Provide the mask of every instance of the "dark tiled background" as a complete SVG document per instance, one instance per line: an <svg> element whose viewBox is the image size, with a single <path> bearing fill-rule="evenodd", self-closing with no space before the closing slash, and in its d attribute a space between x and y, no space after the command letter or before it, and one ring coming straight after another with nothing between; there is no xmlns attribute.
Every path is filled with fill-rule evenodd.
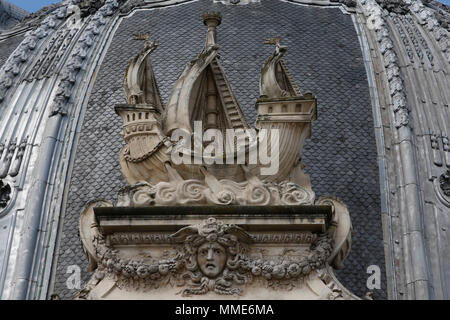
<svg viewBox="0 0 450 320"><path fill-rule="evenodd" d="M256 115L254 105L259 93L259 77L261 66L272 53L274 47L263 45L264 38L281 35L282 43L290 47L285 58L303 93L309 90L318 97L318 119L313 125L313 137L306 143L304 159L317 195L335 195L347 204L351 212L354 231L352 249L344 270L336 273L345 286L359 296L366 294L367 267L376 263L382 270L382 289L374 291L374 299L386 299L386 287L376 147L367 79L358 40L351 17L334 8L307 7L275 0L244 6L212 5L210 0L203 0L180 6L138 12L123 21L115 36L101 68L89 102L77 151L59 249L54 291L66 299L75 292L66 289L67 266L77 264L83 268L83 281L87 281L90 275L84 271L87 265L78 236L78 217L88 201L96 199L107 199L115 202L117 192L125 183L120 171L118 156L123 140L119 133L123 122L114 112L114 105L126 102L121 83L128 60L142 49L143 44L132 40L133 33L150 31L152 39L160 40L161 45L151 56L163 99L167 103L171 89L185 65L203 49L206 30L201 18L202 13L213 10L222 12L223 22L218 28L222 63L238 99L250 123L254 123Z"/></svg>

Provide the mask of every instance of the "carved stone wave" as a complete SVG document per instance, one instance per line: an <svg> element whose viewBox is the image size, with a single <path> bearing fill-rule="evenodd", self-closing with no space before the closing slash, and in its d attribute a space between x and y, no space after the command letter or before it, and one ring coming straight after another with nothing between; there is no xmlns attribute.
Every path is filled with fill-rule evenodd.
<svg viewBox="0 0 450 320"><path fill-rule="evenodd" d="M1 180L0 181L0 211L5 208L8 204L11 198L11 188L9 184L5 183Z"/></svg>
<svg viewBox="0 0 450 320"><path fill-rule="evenodd" d="M294 183L290 182L272 183L268 184L258 183L251 181L238 183L227 179L218 181L219 186L210 187L205 181L195 180L188 180L168 182L161 182L155 185L150 184L146 182L142 182L132 186L127 186L119 191L117 206L122 207L172 206L173 205L246 205L310 205L314 204L315 196L313 192Z"/></svg>

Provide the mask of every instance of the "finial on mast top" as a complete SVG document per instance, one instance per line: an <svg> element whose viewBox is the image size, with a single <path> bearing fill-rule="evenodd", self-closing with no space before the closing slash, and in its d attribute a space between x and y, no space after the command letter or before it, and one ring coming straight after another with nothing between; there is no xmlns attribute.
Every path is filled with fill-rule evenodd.
<svg viewBox="0 0 450 320"><path fill-rule="evenodd" d="M208 30L206 42L206 46L205 46L207 50L218 45L217 42L217 34L216 27L221 24L222 18L221 14L218 12L208 12L203 14L203 21L206 26L208 26Z"/></svg>
<svg viewBox="0 0 450 320"><path fill-rule="evenodd" d="M275 37L273 38L269 38L264 40L264 44L275 45L276 49L276 54L285 53L287 50L287 46L282 46L281 43L281 37Z"/></svg>

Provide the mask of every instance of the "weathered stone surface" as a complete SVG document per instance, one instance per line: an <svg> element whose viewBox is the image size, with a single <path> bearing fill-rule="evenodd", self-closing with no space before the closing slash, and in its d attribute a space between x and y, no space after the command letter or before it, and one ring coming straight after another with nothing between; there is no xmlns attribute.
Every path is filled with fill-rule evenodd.
<svg viewBox="0 0 450 320"><path fill-rule="evenodd" d="M79 145L73 175L57 267L56 292L67 298L71 294L65 287L66 267L75 263L84 266L84 260L75 230L79 215L86 202L94 198L115 199L118 189L125 184L121 176L116 154L122 145L119 134L121 122L112 109L115 104L126 102L121 86L121 79L129 57L135 55L142 46L132 41L130 34L148 31L141 28L146 25L162 44L152 57L152 61L161 91L162 99L166 101L175 81L185 64L187 57L194 57L203 46L204 27L199 24L184 22L198 20L201 13L210 10L221 11L227 18L223 23L219 39L222 55L222 63L236 94L250 123L256 119L256 113L252 106L258 95L258 75L261 67L270 51L264 49L262 39L280 34L290 49L290 57L286 59L302 90L314 92L319 100L319 119L313 129L313 139L306 144L304 158L316 192L320 194L335 194L348 204L355 229L355 239L351 254L341 275L345 285L359 295L365 295L366 269L372 263L384 268L375 141L373 135L373 126L366 74L352 20L338 9L325 9L302 7L290 3L272 2L243 6L210 5L206 0L183 6L135 13L131 19L125 19L117 32L103 65L91 96ZM375 292L375 297L386 296L384 292ZM83 278L87 280L88 274L83 272ZM91 132L84 128L97 128ZM267 30L266 25L272 26L272 30ZM188 37L189 45L184 42ZM304 17L299 22L298 16Z"/></svg>
<svg viewBox="0 0 450 320"><path fill-rule="evenodd" d="M348 251L341 239L341 228L347 229L345 235L351 232L344 220L339 219L346 209L330 198L336 205L333 215L330 206L293 206L286 215L287 207L272 206L262 215L256 207L223 207L220 221L212 217L205 219L205 213L214 212L215 207L172 207L177 215L161 215L168 207L153 208L143 215L133 208L109 208L110 204L104 202L92 203L82 214L80 220L80 235L89 258L91 270L97 270L89 283L76 297L80 299L142 299L194 297L198 296L211 299L219 299L237 297L256 299L268 298L275 293L279 299L356 299L337 282L324 279L334 275L326 265L347 255ZM312 238L300 237L298 243L287 240L301 228L312 230L309 226L313 221L322 232L311 234ZM337 221L332 227L328 222L331 216ZM287 235L280 242L279 235L280 231ZM138 225L141 233L132 232ZM277 238L274 242L260 240ZM196 213L196 208L201 208L202 214ZM93 227L93 221L98 221L98 227ZM104 293L105 285L111 289ZM332 282L336 288L330 291ZM271 229L262 232L266 227Z"/></svg>
<svg viewBox="0 0 450 320"><path fill-rule="evenodd" d="M0 181L0 211L7 206L10 199L11 192L11 188L9 184L5 183L1 180Z"/></svg>
<svg viewBox="0 0 450 320"><path fill-rule="evenodd" d="M7 60L11 54L18 46L23 40L25 38L22 36L15 36L0 42L0 68L2 67Z"/></svg>
<svg viewBox="0 0 450 320"><path fill-rule="evenodd" d="M446 172L440 176L439 181L440 187L442 191L446 196L450 197L450 172L448 169L447 172Z"/></svg>

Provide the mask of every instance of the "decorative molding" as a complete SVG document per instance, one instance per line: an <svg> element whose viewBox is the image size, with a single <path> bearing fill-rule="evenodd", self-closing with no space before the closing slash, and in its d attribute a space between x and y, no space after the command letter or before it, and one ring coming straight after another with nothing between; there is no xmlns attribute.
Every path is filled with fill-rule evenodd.
<svg viewBox="0 0 450 320"><path fill-rule="evenodd" d="M0 83L0 111L9 90L17 81L19 76L22 72L23 67L30 59L34 54L35 50L45 39L50 33L54 31L59 24L66 18L67 12L67 6L63 6L53 12L45 18L37 29L28 33L23 41L10 57L0 71L2 80Z"/></svg>
<svg viewBox="0 0 450 320"><path fill-rule="evenodd" d="M355 8L357 5L357 1L355 0L330 0L331 3L339 3L343 4L348 7L351 8Z"/></svg>
<svg viewBox="0 0 450 320"><path fill-rule="evenodd" d="M430 0L422 0L423 5L433 10L436 18L441 27L450 31L450 7L447 5L438 1Z"/></svg>
<svg viewBox="0 0 450 320"><path fill-rule="evenodd" d="M262 1L260 0L213 0L214 3L220 3L226 5L245 5L259 3Z"/></svg>
<svg viewBox="0 0 450 320"><path fill-rule="evenodd" d="M439 185L442 191L445 196L450 197L450 169L449 169L439 177Z"/></svg>
<svg viewBox="0 0 450 320"><path fill-rule="evenodd" d="M25 152L27 146L28 138L29 137L25 137L21 142L18 148L18 150L13 164L9 172L10 177L14 177L18 175L21 167L22 162Z"/></svg>
<svg viewBox="0 0 450 320"><path fill-rule="evenodd" d="M433 62L434 58L430 49L426 41L418 29L413 19L410 15L404 15L390 14L392 20L396 26L407 52L410 62L413 63L415 62L413 49L411 47L411 42L414 47L415 52L422 62L424 58L424 52L432 65L434 64ZM404 28L406 31L405 33Z"/></svg>
<svg viewBox="0 0 450 320"><path fill-rule="evenodd" d="M105 4L105 0L79 0L78 6L80 9L81 17L84 18L94 14Z"/></svg>
<svg viewBox="0 0 450 320"><path fill-rule="evenodd" d="M127 245L134 244L132 245L141 244L171 244L171 239L169 234L157 234L146 232L131 232L133 233L125 232L116 232L106 236L106 242L110 245Z"/></svg>
<svg viewBox="0 0 450 320"><path fill-rule="evenodd" d="M83 67L95 42L99 37L107 22L106 18L107 18L113 15L119 7L117 0L107 0L105 3L94 15L80 37L66 66L62 73L61 83L59 83L55 98L51 110L50 118L51 117L59 114L63 116L67 115L68 110L71 106L70 101L77 78Z"/></svg>
<svg viewBox="0 0 450 320"><path fill-rule="evenodd" d="M2 209L6 208L8 204L11 199L11 196L12 190L9 184L4 182L3 180L0 180L0 213Z"/></svg>
<svg viewBox="0 0 450 320"><path fill-rule="evenodd" d="M423 27L427 29L437 42L439 47L442 52L446 55L447 61L450 61L450 41L448 41L449 38L448 31L440 25L433 12L433 11L426 7L424 5L420 0L411 0L410 10L416 17L418 21Z"/></svg>
<svg viewBox="0 0 450 320"><path fill-rule="evenodd" d="M403 0L376 0L376 1L380 7L391 13L399 14L401 15L405 15L409 13L409 5Z"/></svg>
<svg viewBox="0 0 450 320"><path fill-rule="evenodd" d="M147 183L141 183L123 188L119 193L117 206L122 207L133 207L181 205L205 204L220 205L309 205L314 204L315 197L313 192L296 184L287 181L280 183L267 183L265 184L258 179L251 181L238 183L231 180L217 180L213 175L206 173L205 181L195 180L177 180L169 182L161 182L155 185Z"/></svg>
<svg viewBox="0 0 450 320"><path fill-rule="evenodd" d="M433 65L434 56L433 55L431 50L428 45L428 44L417 27L416 24L413 19L410 15L407 16L402 18L405 20L406 25L410 25L412 29L409 29L408 32L410 32L411 36L415 38L419 38L420 44L421 44L423 49L431 64Z"/></svg>
<svg viewBox="0 0 450 320"><path fill-rule="evenodd" d="M3 160L0 163L0 179L5 178L9 172L9 176L14 177L19 174L20 169L27 145L28 141L28 137L25 137L21 142L19 146L17 146L17 138L11 141L7 149L7 153ZM1 143L0 146L0 158L1 160L5 144Z"/></svg>
<svg viewBox="0 0 450 320"><path fill-rule="evenodd" d="M106 235L106 243L112 246L117 245L128 245L151 244L171 244L172 242L169 234L157 234L150 232L115 232L115 233ZM250 233L250 236L254 244L311 244L315 242L317 238L317 235L313 233L304 231L306 232L276 233L262 233L254 234Z"/></svg>
<svg viewBox="0 0 450 320"><path fill-rule="evenodd" d="M445 161L446 166L449 168L450 168L450 141L448 136L447 133L443 132L442 133L442 138L443 150L443 154Z"/></svg>
<svg viewBox="0 0 450 320"><path fill-rule="evenodd" d="M360 3L366 16L369 29L373 29L376 35L376 39L380 46L380 51L383 57L384 66L388 77L389 89L393 104L392 108L395 120L395 127L398 129L408 126L410 122L409 115L409 110L406 99L405 88L399 70L399 64L397 55L394 49L389 30L386 23L384 15L375 0L361 0Z"/></svg>
<svg viewBox="0 0 450 320"><path fill-rule="evenodd" d="M402 21L399 16L393 14L391 17L400 35L400 37L405 47L410 63L412 63L415 61L414 56L414 54L407 36L405 31L403 30L401 21ZM417 51L419 53L420 51L421 50Z"/></svg>
<svg viewBox="0 0 450 320"><path fill-rule="evenodd" d="M157 288L162 285L174 285L187 287L180 292L181 296L203 295L211 291L221 295L238 295L242 293L242 286L248 284L258 278L266 279L268 286L275 290L283 288L282 280L292 281L292 280L305 277L315 270L323 269L332 250L332 239L325 234L319 236L309 249L300 256L280 257L274 260L269 260L265 258L252 257L249 253L249 247L252 242L251 236L242 229L234 225L224 224L213 218L209 218L199 225L190 226L182 229L170 236L174 243L179 243L173 256L163 260L154 260L147 262L140 260L122 258L117 250L107 246L104 237L98 233L93 239L96 257L100 265L99 270L105 272L114 279L119 287L127 287L145 291ZM202 255L213 255L213 259L203 260Z"/></svg>
<svg viewBox="0 0 450 320"><path fill-rule="evenodd" d="M430 136L430 139L433 156L433 161L435 165L440 167L443 164L442 161L439 143L439 139L440 140L438 135L432 132Z"/></svg>
<svg viewBox="0 0 450 320"><path fill-rule="evenodd" d="M272 243L293 244L311 244L315 242L317 238L317 235L310 232L301 232L297 233L274 233L252 234L251 236L254 243L259 244L265 243L269 243L274 244Z"/></svg>
<svg viewBox="0 0 450 320"><path fill-rule="evenodd" d="M168 139L173 130L180 129L195 137L196 133L191 127L192 122L207 120L206 129L246 128L246 124L239 121L238 113L226 123L228 105L224 101L233 101L232 91L219 88L229 86L218 60L217 26L221 23L221 15L213 12L203 15L203 23L208 26L205 47L199 57L188 64L176 83L167 107L157 104L158 92L149 57L158 44L150 45L149 35L138 35L139 40L147 41L143 51L129 63L123 85L129 104L116 106L116 111L124 121L122 134L127 144L120 153L121 170L131 185L119 191L117 207L110 210L93 210L97 205L111 207L109 202L90 203L80 218L80 237L89 260L89 271L95 271L94 276L76 298L95 298L98 291L111 284L120 298L126 292L155 294L154 289L161 289L171 298L178 287L182 296L207 295L241 295L247 290L279 290L285 293L297 288L293 295L323 298L329 291L333 294L326 298L346 298L342 289L338 295L334 280L318 278L329 265L341 269L351 247L352 225L347 207L337 199L321 198L317 203L309 180L302 171L301 150L305 141L311 134L311 122L316 119L316 99L310 94L301 95L298 87L281 58L286 49L276 37L265 42L275 44L275 53L267 62L261 76L261 99L257 100L258 113L257 130L279 128L282 170L265 179L261 178L252 171L257 165L236 165L230 169L222 164L173 164L168 155L176 145ZM248 213L249 206L270 206L282 211L282 206L294 206L295 215L262 215L258 212ZM213 215L219 206L230 206L219 215L222 222L213 217L201 222L205 214ZM181 205L193 212L176 212ZM327 218L319 213L322 208L327 208ZM200 215L198 207L213 205L217 208L204 207ZM231 107L240 110L237 100ZM141 216L138 211L150 213ZM132 209L137 207L147 208L142 210Z"/></svg>
<svg viewBox="0 0 450 320"><path fill-rule="evenodd" d="M1 166L0 167L0 179L1 179L5 178L8 174L9 169L17 147L17 138L15 138L15 139L11 141L8 147L6 156L5 157L1 163L0 161Z"/></svg>

